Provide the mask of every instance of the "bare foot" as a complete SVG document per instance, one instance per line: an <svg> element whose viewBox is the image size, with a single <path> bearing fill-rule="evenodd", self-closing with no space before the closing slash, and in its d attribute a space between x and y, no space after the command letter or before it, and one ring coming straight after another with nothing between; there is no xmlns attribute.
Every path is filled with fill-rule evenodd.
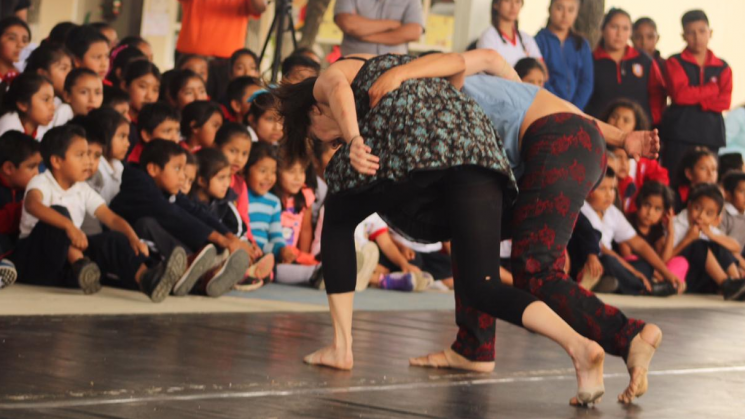
<svg viewBox="0 0 745 419"><path fill-rule="evenodd" d="M604 351L596 342L584 338L584 343L578 349L572 350L570 354L572 358L576 372L578 387L577 396L570 400L570 404L574 406L584 406L594 403L599 403L604 393L603 375Z"/></svg>
<svg viewBox="0 0 745 419"><path fill-rule="evenodd" d="M420 357L410 358L409 362L411 366L427 367L432 368L446 368L464 370L482 373L492 372L495 366L495 362L479 362L471 361L457 353L450 348L446 348L445 351L433 353Z"/></svg>
<svg viewBox="0 0 745 419"><path fill-rule="evenodd" d="M304 362L311 365L318 365L343 370L351 370L353 366L353 357L351 349L339 349L332 345L330 345L314 352L304 357Z"/></svg>
<svg viewBox="0 0 745 419"><path fill-rule="evenodd" d="M634 399L640 397L645 394L648 388L648 371L652 358L662 339L662 331L655 325L651 324L647 324L644 328L632 341L627 359L627 366L630 376L630 383L626 390L618 396L618 402L627 404L632 403Z"/></svg>

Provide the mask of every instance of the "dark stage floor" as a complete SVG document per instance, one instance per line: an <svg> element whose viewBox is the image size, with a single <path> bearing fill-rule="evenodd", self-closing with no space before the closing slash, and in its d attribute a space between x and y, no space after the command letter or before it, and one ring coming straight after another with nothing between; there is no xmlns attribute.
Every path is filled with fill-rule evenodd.
<svg viewBox="0 0 745 419"><path fill-rule="evenodd" d="M0 317L0 418L166 417L171 418L239 417L262 418L556 418L745 418L745 308L704 309L628 310L632 314L659 323L666 335L653 365L649 394L627 408L616 403L615 398L628 381L621 359L609 357L606 362L606 397L596 409L576 409L567 405L576 385L570 361L559 348L547 340L503 323L498 324L497 369L493 374L472 374L407 367L407 358L446 346L455 332L452 312L359 312L355 318L355 371L343 372L304 365L300 358L330 340L331 328L327 313L107 316Z"/></svg>

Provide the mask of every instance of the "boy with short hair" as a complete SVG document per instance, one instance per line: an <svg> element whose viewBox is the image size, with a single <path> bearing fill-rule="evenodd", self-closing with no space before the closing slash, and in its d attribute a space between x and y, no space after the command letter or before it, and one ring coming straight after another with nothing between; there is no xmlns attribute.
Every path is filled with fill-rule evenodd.
<svg viewBox="0 0 745 419"><path fill-rule="evenodd" d="M102 272L108 284L122 288L139 289L155 302L162 301L186 268L186 255L182 249L175 250L167 262L148 269L149 250L126 221L110 210L103 199L85 182L90 170L90 158L84 129L74 125L67 125L49 130L41 142L41 153L48 171L34 177L27 185L20 226L20 238L12 258L17 266L20 280L29 284L51 286L72 286L81 288L86 295L100 291ZM96 217L112 231L87 237L80 229L86 213Z"/></svg>
<svg viewBox="0 0 745 419"><path fill-rule="evenodd" d="M132 150L128 158L129 163L138 164L144 147L148 143L154 139L160 139L172 141L176 143L180 142L180 115L179 110L164 102L156 102L143 105L138 115L137 125L137 131L139 135L139 140Z"/></svg>
<svg viewBox="0 0 745 419"><path fill-rule="evenodd" d="M82 25L71 30L66 39L65 45L72 54L74 59L75 66L89 69L96 73L105 84L111 84L106 78L109 67L109 54L110 50L108 38L101 34L97 29L90 25Z"/></svg>
<svg viewBox="0 0 745 419"><path fill-rule="evenodd" d="M17 277L15 265L7 258L13 250L18 237L25 189L31 179L38 174L39 166L41 162L40 145L34 138L17 131L9 131L0 136L0 288L6 287L13 284Z"/></svg>
<svg viewBox="0 0 745 419"><path fill-rule="evenodd" d="M105 85L103 90L104 94L104 99L101 107L108 107L113 109L122 115L130 122L131 118L129 114L130 106L130 95L125 91L117 87L109 86Z"/></svg>
<svg viewBox="0 0 745 419"><path fill-rule="evenodd" d="M676 275L672 273L650 245L643 238L639 237L634 229L619 209L613 205L617 195L616 189L617 181L613 170L608 168L601 184L589 195L580 212L587 218L595 229L601 232L601 255L600 260L604 272L618 280L619 292L630 295L638 295L642 294L663 296L673 294L677 291L683 293L684 286ZM637 261L627 261L613 250L613 242L628 245L634 253L640 257ZM653 285L650 281L653 277L654 271L660 272L666 283Z"/></svg>
<svg viewBox="0 0 745 419"><path fill-rule="evenodd" d="M666 61L667 75L667 88L673 102L664 114L661 127L661 134L663 139L662 158L663 165L672 173L677 173L677 166L684 154L689 150L697 146L705 146L717 154L718 149L725 146L725 131L722 113L730 108L733 82L731 69L726 62L716 57L708 47L712 34L707 15L701 10L691 10L682 16L683 36L688 47L681 53L671 57Z"/></svg>
<svg viewBox="0 0 745 419"><path fill-rule="evenodd" d="M174 295L182 296L190 293L202 278L198 289L213 297L217 297L229 291L241 280L249 265L249 245L232 234L218 219L179 193L183 184L187 152L178 143L160 139L154 139L146 144L142 152L139 166L125 166L120 192L111 203L112 208L133 225L140 236L151 242L160 254L167 257L177 245L184 247L190 255L187 270L175 284L173 290ZM215 246L228 250L227 260L218 258ZM217 265L219 269L213 273L207 273Z"/></svg>
<svg viewBox="0 0 745 419"><path fill-rule="evenodd" d="M674 245L673 256L683 256L688 260L690 268L686 278L688 293L713 293L720 290L726 300L745 300L745 280L741 279L735 254L739 254L741 250L737 241L725 235L714 226L724 206L724 197L716 184L699 184L692 189L686 209L675 217L673 231L669 233L674 235Z"/></svg>

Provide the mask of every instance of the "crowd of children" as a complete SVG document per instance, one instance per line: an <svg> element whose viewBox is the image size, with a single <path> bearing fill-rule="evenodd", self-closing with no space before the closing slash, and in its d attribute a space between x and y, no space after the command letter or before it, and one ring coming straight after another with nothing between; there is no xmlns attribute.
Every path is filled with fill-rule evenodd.
<svg viewBox="0 0 745 419"><path fill-rule="evenodd" d="M253 291L269 281L324 288L320 251L326 190L323 171L336 150L328 144L315 142L311 160L290 160L283 150L284 125L272 87L261 81L257 56L247 48L236 51L229 60L230 79L226 91L214 98L207 95L209 59L196 55L180 56L174 69L163 72L152 62L152 51L146 41L133 35L120 40L110 25L60 23L28 58L22 73L13 66L32 35L26 22L13 17L0 20L0 261L0 288L15 282L77 288L95 294L103 285L138 290L155 300L191 294L217 297L232 290ZM633 23L628 12L613 8L602 21L603 39L593 53L588 42L573 30L580 0L551 0L547 25L534 39L517 28L522 0L493 0L493 25L478 42L480 47L498 49L524 82L541 86L625 132L661 127L663 139L663 160L630 159L624 150L609 148L606 175L582 208L568 251L567 271L589 291L662 296L685 292L720 293L727 299L745 299L745 176L741 153L716 156L724 137L721 112L730 108L731 70L706 47L711 34L707 17L700 10L684 14L683 25L687 49L666 61L656 52L656 23L647 17ZM408 240L389 228L381 217L374 213L356 228L357 287L412 291L453 288L449 243L420 244ZM310 50L298 50L282 62L282 83L297 83L320 74L320 59ZM501 254L509 256L509 244L505 241ZM503 282L510 282L510 272L503 270Z"/></svg>

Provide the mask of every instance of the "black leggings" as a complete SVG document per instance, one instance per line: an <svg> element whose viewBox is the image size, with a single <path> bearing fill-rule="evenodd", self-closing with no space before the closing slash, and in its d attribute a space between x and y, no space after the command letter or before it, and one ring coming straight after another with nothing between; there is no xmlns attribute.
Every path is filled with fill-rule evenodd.
<svg viewBox="0 0 745 419"><path fill-rule="evenodd" d="M445 225L452 236L454 270L458 270L455 285L462 297L475 307L498 318L522 327L522 315L527 306L538 300L532 295L501 283L499 274L500 260L494 257L494 251L499 248L501 235L502 194L505 178L489 170L473 166L465 166L444 170L438 180L425 187L437 191ZM356 266L354 232L357 225L372 213L394 210L425 191L414 175L412 180L381 186L364 193L335 194L327 197L322 237L322 257L326 289L329 294L351 292L355 290Z"/></svg>

